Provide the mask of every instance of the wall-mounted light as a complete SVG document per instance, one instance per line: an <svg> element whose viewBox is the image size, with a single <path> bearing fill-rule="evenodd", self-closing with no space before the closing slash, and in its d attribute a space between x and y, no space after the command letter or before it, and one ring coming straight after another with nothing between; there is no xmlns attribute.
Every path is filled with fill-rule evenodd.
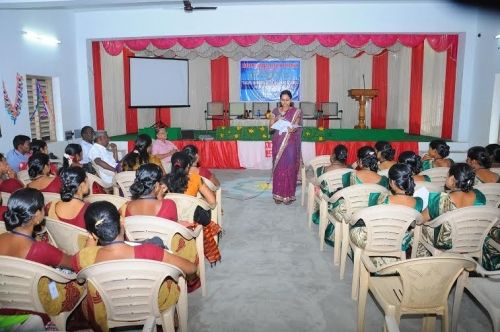
<svg viewBox="0 0 500 332"><path fill-rule="evenodd" d="M28 40L35 42L41 43L46 45L55 46L61 43L61 41L51 36L45 35L31 31L27 30L23 30L23 36Z"/></svg>
<svg viewBox="0 0 500 332"><path fill-rule="evenodd" d="M498 49L500 49L500 34L499 34L495 36L496 40L496 44Z"/></svg>

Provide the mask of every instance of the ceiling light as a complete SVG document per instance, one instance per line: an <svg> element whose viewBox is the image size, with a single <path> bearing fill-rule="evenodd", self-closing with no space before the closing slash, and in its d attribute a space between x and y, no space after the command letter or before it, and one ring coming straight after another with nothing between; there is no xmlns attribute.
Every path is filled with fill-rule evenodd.
<svg viewBox="0 0 500 332"><path fill-rule="evenodd" d="M53 46L57 45L61 43L62 42L54 37L37 33L32 31L27 30L23 30L23 34L25 38L31 41Z"/></svg>

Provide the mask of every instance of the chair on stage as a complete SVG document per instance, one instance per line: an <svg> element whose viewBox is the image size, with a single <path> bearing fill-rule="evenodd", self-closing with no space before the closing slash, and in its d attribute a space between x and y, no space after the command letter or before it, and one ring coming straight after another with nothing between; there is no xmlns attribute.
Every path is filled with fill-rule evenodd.
<svg viewBox="0 0 500 332"><path fill-rule="evenodd" d="M225 104L221 101L215 101L211 102L207 102L207 108L205 111L205 117L206 127L208 130L208 120L218 119L219 120L223 120L225 116L224 105Z"/></svg>
<svg viewBox="0 0 500 332"><path fill-rule="evenodd" d="M229 117L230 119L233 118L243 117L245 113L245 103L243 102L230 102L229 105Z"/></svg>
<svg viewBox="0 0 500 332"><path fill-rule="evenodd" d="M269 109L269 103L267 102L253 102L252 105L252 115L255 117L264 116Z"/></svg>
<svg viewBox="0 0 500 332"><path fill-rule="evenodd" d="M339 110L338 107L338 103L336 102L322 102L320 105L320 114L321 115L317 116L323 120L329 119L327 120L335 120L339 121L339 125L341 129L342 127L342 116L343 110Z"/></svg>
<svg viewBox="0 0 500 332"><path fill-rule="evenodd" d="M303 101L299 103L299 107L302 112L302 117L304 120L311 119L317 119L318 113L316 107L316 103L313 102Z"/></svg>

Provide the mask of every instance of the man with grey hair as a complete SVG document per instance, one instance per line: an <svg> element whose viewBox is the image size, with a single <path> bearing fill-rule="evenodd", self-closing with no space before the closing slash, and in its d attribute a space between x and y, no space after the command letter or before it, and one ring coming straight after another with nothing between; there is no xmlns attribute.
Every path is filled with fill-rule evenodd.
<svg viewBox="0 0 500 332"><path fill-rule="evenodd" d="M106 131L95 131L95 142L89 152L89 157L91 161L95 163L98 167L97 171L99 176L103 181L107 185L111 186L113 177L116 172L116 167L118 163L117 146L113 143L109 144L109 138Z"/></svg>

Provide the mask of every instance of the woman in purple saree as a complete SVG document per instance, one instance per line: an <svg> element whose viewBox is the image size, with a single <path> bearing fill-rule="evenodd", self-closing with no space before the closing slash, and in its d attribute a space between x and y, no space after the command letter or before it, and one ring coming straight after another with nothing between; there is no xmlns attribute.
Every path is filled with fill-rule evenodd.
<svg viewBox="0 0 500 332"><path fill-rule="evenodd" d="M270 121L270 127L279 120L285 120L290 122L298 127L288 128L288 131L281 134L275 129L272 139L272 147L273 167L272 171L273 183L273 197L276 204L290 204L296 199L295 194L301 158L301 133L302 115L300 109L293 107L292 99L292 95L289 90L285 90L280 93L280 99L281 107L273 109Z"/></svg>

